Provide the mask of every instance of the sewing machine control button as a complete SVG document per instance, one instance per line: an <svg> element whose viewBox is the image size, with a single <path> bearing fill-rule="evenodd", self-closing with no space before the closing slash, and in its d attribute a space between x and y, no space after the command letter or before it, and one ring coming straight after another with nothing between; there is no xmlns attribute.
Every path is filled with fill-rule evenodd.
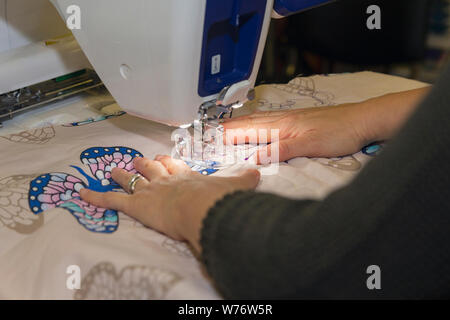
<svg viewBox="0 0 450 320"><path fill-rule="evenodd" d="M124 64L123 63L120 67L120 73L122 77L126 80L128 80L130 78L132 70L131 69L128 65Z"/></svg>
<svg viewBox="0 0 450 320"><path fill-rule="evenodd" d="M222 55L218 54L212 57L211 72L212 75L217 74L220 72L221 66L221 56Z"/></svg>

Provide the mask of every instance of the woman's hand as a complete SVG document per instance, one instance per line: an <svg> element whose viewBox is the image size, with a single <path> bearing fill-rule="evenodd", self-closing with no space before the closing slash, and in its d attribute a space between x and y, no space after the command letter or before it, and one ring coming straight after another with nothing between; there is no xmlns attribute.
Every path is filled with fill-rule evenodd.
<svg viewBox="0 0 450 320"><path fill-rule="evenodd" d="M258 155L258 163L264 163L265 155L271 156L273 148L278 148L279 156L279 162L302 156L307 157L329 157L342 156L355 153L370 142L386 140L392 137L403 124L430 88L426 87L418 89L385 95L358 103L335 106L268 112L259 112L246 116L228 120L223 123L226 133L225 137L235 143L242 141L248 142L248 136L252 136L253 130L266 129L269 134L267 150L261 150ZM279 129L279 139L273 139L270 135L270 129Z"/></svg>
<svg viewBox="0 0 450 320"><path fill-rule="evenodd" d="M258 156L258 163L264 163L264 154L271 156L273 148L278 148L280 162L301 156L314 157L331 157L352 154L360 150L366 141L359 119L360 115L355 105L348 104L339 106L312 108L282 111L264 112L257 112L250 115L223 122L226 133L226 140L233 138L235 143L240 139L247 142L253 130L266 129L268 133L268 142L272 143L267 146L267 150L260 150ZM278 139L270 135L272 129L278 129L279 134Z"/></svg>
<svg viewBox="0 0 450 320"><path fill-rule="evenodd" d="M260 177L258 170L248 170L236 177L223 177L205 176L193 171L181 160L175 160L167 156L157 156L154 161L144 158L134 158L134 167L146 179L141 179L137 182L134 195L115 192L99 193L84 188L80 193L82 199L96 206L121 211L139 221L143 224L167 235L177 240L189 241L196 250L200 251L200 234L202 222L208 211L215 203L227 194L240 190L254 189L258 184ZM114 168L111 177L127 191L132 174L122 169Z"/></svg>

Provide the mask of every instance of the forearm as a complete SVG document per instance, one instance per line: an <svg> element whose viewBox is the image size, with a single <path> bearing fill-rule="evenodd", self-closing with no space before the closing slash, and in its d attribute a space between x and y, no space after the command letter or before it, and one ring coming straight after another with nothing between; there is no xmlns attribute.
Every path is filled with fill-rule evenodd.
<svg viewBox="0 0 450 320"><path fill-rule="evenodd" d="M367 143L378 141L383 141L392 138L395 134L403 125L409 117L414 111L429 91L431 87L425 87L408 91L389 94L362 102L359 107L361 107L361 119L360 123L361 127L362 135L366 141L363 142Z"/></svg>

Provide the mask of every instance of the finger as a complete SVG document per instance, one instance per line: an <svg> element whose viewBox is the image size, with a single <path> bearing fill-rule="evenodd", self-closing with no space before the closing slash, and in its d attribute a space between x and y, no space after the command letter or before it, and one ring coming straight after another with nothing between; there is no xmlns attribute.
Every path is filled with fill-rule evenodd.
<svg viewBox="0 0 450 320"><path fill-rule="evenodd" d="M103 193L97 192L87 189L80 190L80 195L83 200L97 207L110 209L125 212L127 212L129 207L131 197L127 194L116 192L109 192Z"/></svg>
<svg viewBox="0 0 450 320"><path fill-rule="evenodd" d="M141 173L144 177L150 181L163 177L169 176L169 174L166 169L160 162L152 160L145 158L139 158L139 157L134 159L134 165L137 171Z"/></svg>
<svg viewBox="0 0 450 320"><path fill-rule="evenodd" d="M223 121L226 123L230 123L239 121L246 120L253 118L262 118L260 117L266 118L273 117L273 120L278 117L283 116L288 112L290 112L290 110L282 110L278 111L257 111L247 115L241 116L234 118L225 118Z"/></svg>
<svg viewBox="0 0 450 320"><path fill-rule="evenodd" d="M114 181L116 181L122 188L128 192L130 192L129 187L128 185L132 178L134 174L127 171L123 169L118 168L114 168L111 172L111 175ZM146 179L140 179L136 182L135 187L135 192L139 190L149 183Z"/></svg>
<svg viewBox="0 0 450 320"><path fill-rule="evenodd" d="M191 168L182 160L177 159L173 159L172 157L165 155L159 155L155 157L155 160L160 162L167 170L171 175L188 174L192 174L193 172Z"/></svg>
<svg viewBox="0 0 450 320"><path fill-rule="evenodd" d="M231 180L237 189L238 190L243 190L254 189L258 185L260 178L260 173L258 170L254 169L250 169L243 171L237 176L224 178Z"/></svg>
<svg viewBox="0 0 450 320"><path fill-rule="evenodd" d="M272 143L260 149L257 154L257 164L264 164L262 165L273 163L286 161L297 157L308 156L314 156L317 152L315 151L316 145L310 138L306 136L302 136L297 138L287 139Z"/></svg>

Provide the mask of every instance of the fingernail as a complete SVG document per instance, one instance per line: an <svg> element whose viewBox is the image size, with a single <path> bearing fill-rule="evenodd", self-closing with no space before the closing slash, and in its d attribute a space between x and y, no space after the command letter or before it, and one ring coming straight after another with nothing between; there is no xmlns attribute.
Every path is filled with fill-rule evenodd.
<svg viewBox="0 0 450 320"><path fill-rule="evenodd" d="M133 162L136 163L138 163L142 161L142 158L141 157L138 157L134 158Z"/></svg>

